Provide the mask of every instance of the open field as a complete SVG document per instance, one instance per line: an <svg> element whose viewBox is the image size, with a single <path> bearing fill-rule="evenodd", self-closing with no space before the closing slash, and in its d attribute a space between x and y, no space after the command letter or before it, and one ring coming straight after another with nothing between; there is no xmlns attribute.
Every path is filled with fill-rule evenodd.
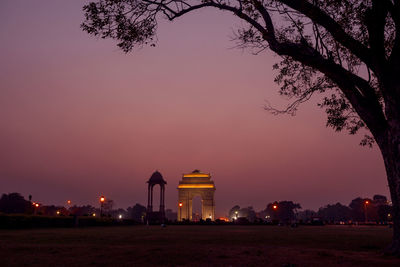
<svg viewBox="0 0 400 267"><path fill-rule="evenodd" d="M400 266L400 259L382 255L382 250L390 241L392 230L386 227L350 226L306 226L295 228L272 226L168 226L164 228L157 226L126 226L122 227L100 227L69 229L0 230L0 266L127 266L160 265L175 266L179 265L192 266L294 266L346 266Z"/></svg>

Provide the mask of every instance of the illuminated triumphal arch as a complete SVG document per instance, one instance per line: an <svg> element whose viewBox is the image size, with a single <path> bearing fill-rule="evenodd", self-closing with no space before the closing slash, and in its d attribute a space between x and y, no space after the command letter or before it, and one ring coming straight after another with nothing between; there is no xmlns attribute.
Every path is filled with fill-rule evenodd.
<svg viewBox="0 0 400 267"><path fill-rule="evenodd" d="M181 221L185 219L188 220L192 220L192 201L195 196L200 196L202 200L202 219L204 220L208 219L215 220L215 210L214 193L216 189L213 180L212 182L210 174L201 173L199 170L194 170L193 172L188 174L184 174L178 186L178 220Z"/></svg>

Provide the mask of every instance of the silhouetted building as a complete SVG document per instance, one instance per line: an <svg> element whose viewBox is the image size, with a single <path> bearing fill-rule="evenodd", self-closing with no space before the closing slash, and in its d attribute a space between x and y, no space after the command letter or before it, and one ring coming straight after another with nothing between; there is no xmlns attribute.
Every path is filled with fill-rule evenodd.
<svg viewBox="0 0 400 267"><path fill-rule="evenodd" d="M169 221L177 221L177 212L175 212L171 209L166 209L165 214L166 219Z"/></svg>

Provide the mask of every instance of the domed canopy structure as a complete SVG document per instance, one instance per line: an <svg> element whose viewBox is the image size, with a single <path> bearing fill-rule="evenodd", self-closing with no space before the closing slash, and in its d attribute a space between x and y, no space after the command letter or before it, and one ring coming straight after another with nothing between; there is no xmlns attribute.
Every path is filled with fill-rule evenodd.
<svg viewBox="0 0 400 267"><path fill-rule="evenodd" d="M167 183L163 178L163 177L160 172L156 171L155 171L147 182L147 183L152 184L167 184Z"/></svg>
<svg viewBox="0 0 400 267"><path fill-rule="evenodd" d="M146 221L149 223L163 223L165 220L165 184L167 184L160 172L156 171L155 171L147 182L148 184L148 201L147 212ZM153 210L153 189L155 185L159 185L160 187L160 207L158 212L154 211Z"/></svg>

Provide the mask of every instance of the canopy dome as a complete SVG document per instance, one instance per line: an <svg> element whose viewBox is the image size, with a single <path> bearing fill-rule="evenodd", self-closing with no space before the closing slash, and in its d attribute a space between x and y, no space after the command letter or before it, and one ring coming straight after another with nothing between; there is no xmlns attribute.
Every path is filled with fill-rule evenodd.
<svg viewBox="0 0 400 267"><path fill-rule="evenodd" d="M163 178L163 177L160 172L156 171L155 171L147 182L147 183L152 184L167 184L167 183Z"/></svg>

